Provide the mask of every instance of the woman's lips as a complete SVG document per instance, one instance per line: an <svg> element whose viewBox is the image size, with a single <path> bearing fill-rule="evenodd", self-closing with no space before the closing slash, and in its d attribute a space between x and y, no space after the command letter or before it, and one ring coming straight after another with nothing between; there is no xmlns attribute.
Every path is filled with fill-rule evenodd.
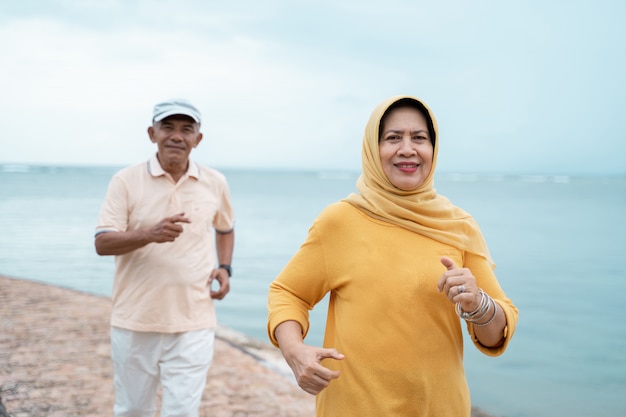
<svg viewBox="0 0 626 417"><path fill-rule="evenodd" d="M396 162L395 167L404 172L415 172L420 164L414 163L397 163Z"/></svg>

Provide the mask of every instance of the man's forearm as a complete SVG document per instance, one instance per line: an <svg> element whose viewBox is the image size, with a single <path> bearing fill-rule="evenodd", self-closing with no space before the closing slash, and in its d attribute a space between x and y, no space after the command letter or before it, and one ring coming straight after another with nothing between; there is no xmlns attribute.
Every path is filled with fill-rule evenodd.
<svg viewBox="0 0 626 417"><path fill-rule="evenodd" d="M231 265L232 261L233 252L234 246L234 230L227 233L216 232L215 237L216 251L218 259L218 264L224 264Z"/></svg>
<svg viewBox="0 0 626 417"><path fill-rule="evenodd" d="M151 241L148 234L142 231L122 232L113 231L109 232L102 232L95 237L95 242L96 252L100 255L120 255L125 254L140 248L152 242Z"/></svg>

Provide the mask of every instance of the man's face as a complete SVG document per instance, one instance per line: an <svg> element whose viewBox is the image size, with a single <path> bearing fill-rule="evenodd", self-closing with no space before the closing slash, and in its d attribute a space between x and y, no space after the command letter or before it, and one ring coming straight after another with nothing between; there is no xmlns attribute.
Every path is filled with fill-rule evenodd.
<svg viewBox="0 0 626 417"><path fill-rule="evenodd" d="M187 116L181 115L173 115L153 124L148 130L149 135L152 142L157 144L159 160L164 168L171 165L183 164L187 164L191 152L201 141L203 135L199 132L200 126L194 120Z"/></svg>

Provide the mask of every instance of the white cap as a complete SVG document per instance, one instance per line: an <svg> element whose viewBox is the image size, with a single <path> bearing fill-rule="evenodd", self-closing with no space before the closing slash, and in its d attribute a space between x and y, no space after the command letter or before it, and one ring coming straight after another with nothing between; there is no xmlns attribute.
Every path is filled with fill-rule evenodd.
<svg viewBox="0 0 626 417"><path fill-rule="evenodd" d="M160 121L167 117L174 115L185 115L191 117L196 123L201 123L201 116L199 110L188 101L183 99L172 99L156 104L153 111L153 121L156 122Z"/></svg>

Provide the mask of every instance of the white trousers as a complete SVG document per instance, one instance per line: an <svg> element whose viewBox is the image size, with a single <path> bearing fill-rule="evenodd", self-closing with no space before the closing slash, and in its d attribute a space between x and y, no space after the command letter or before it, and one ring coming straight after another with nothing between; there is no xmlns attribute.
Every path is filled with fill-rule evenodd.
<svg viewBox="0 0 626 417"><path fill-rule="evenodd" d="M207 374L213 358L215 331L210 329L171 334L144 332L138 332L111 327L111 347L114 371L115 402L114 413L116 417L154 417L157 409L156 398L160 382L162 388L161 417L197 417L206 381Z"/></svg>

